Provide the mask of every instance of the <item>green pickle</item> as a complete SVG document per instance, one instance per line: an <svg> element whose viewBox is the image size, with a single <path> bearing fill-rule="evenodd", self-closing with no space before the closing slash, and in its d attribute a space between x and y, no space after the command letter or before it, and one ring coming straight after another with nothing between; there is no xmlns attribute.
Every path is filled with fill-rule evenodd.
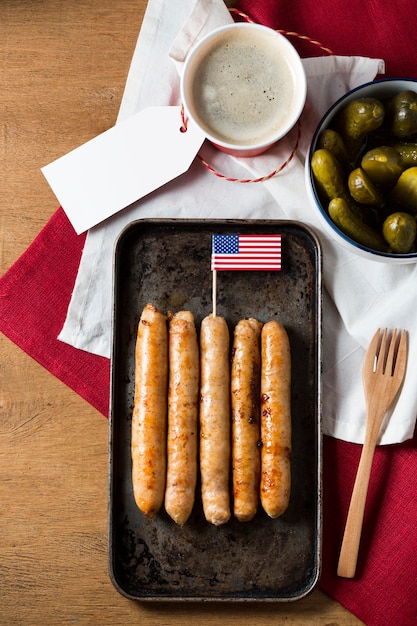
<svg viewBox="0 0 417 626"><path fill-rule="evenodd" d="M406 138L411 136L417 132L417 93L410 91L402 91L392 98L386 106L388 126L396 137L401 138Z"/></svg>
<svg viewBox="0 0 417 626"><path fill-rule="evenodd" d="M384 238L392 250L397 253L401 253L405 254L410 252L413 248L415 242L417 229L416 220L410 214L403 212L398 212L390 215L384 221L382 230Z"/></svg>
<svg viewBox="0 0 417 626"><path fill-rule="evenodd" d="M402 157L403 169L414 166L417 166L417 143L405 142L403 143L394 144L393 147Z"/></svg>
<svg viewBox="0 0 417 626"><path fill-rule="evenodd" d="M381 187L386 189L395 185L403 170L403 158L399 151L395 148L390 146L379 146L366 152L362 158L361 162L361 166L373 183Z"/></svg>
<svg viewBox="0 0 417 626"><path fill-rule="evenodd" d="M395 186L390 193L390 200L395 203L403 207L412 213L417 214L417 165L404 170L400 176Z"/></svg>
<svg viewBox="0 0 417 626"><path fill-rule="evenodd" d="M330 201L328 208L329 215L337 227L347 236L351 239L364 246L374 250L388 252L388 246L385 240L380 233L361 221L355 214L350 207L346 199L342 198L335 198Z"/></svg>
<svg viewBox="0 0 417 626"><path fill-rule="evenodd" d="M379 207L383 202L383 196L373 182L362 168L357 168L349 174L348 181L349 192L354 200L362 204Z"/></svg>
<svg viewBox="0 0 417 626"><path fill-rule="evenodd" d="M340 111L335 122L337 130L343 138L350 161L355 159L363 144L365 138L367 134L376 130L382 125L385 115L385 109L382 103L376 98L360 98L351 101Z"/></svg>
<svg viewBox="0 0 417 626"><path fill-rule="evenodd" d="M329 150L337 159L343 167L348 167L348 157L345 145L343 139L340 134L336 131L332 129L328 128L321 132L317 142L317 148L323 148Z"/></svg>
<svg viewBox="0 0 417 626"><path fill-rule="evenodd" d="M312 156L311 163L312 171L318 188L323 196L328 200L341 196L346 198L347 192L347 184L345 174L340 163L332 153L327 149L322 148L315 151Z"/></svg>
<svg viewBox="0 0 417 626"><path fill-rule="evenodd" d="M380 127L384 119L385 111L383 104L378 100L374 98L360 98L351 101L343 108L338 117L338 122L341 134L356 139L361 137L367 133L371 132Z"/></svg>

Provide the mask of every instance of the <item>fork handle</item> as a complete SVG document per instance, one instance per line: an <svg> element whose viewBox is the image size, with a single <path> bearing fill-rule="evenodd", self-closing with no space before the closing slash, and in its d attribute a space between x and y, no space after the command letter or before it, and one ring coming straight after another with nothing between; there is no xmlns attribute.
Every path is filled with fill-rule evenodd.
<svg viewBox="0 0 417 626"><path fill-rule="evenodd" d="M355 575L359 549L363 520L369 482L376 442L366 440L363 446L359 464L350 502L343 538L339 559L337 571L338 576L352 579Z"/></svg>

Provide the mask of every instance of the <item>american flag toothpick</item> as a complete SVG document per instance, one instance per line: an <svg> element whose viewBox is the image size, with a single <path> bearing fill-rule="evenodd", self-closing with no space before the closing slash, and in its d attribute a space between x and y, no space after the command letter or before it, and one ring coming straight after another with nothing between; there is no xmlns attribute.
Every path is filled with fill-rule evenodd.
<svg viewBox="0 0 417 626"><path fill-rule="evenodd" d="M212 236L212 246L211 269L213 273L213 316L216 316L216 286L217 282L216 271L276 271L281 269L281 234L255 234L251 235L231 234L218 234Z"/></svg>

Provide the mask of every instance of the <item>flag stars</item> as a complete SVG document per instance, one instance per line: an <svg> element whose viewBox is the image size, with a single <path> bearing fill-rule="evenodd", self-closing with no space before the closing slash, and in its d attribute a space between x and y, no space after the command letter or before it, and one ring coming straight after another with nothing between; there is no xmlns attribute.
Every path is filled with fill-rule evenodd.
<svg viewBox="0 0 417 626"><path fill-rule="evenodd" d="M239 235L216 235L213 239L213 254L238 254L239 250Z"/></svg>

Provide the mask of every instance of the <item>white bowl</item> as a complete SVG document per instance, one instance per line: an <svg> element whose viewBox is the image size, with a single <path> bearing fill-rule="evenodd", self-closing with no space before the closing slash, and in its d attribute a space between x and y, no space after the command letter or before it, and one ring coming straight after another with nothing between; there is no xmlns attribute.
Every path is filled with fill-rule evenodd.
<svg viewBox="0 0 417 626"><path fill-rule="evenodd" d="M417 251L405 254L395 253L389 253L373 250L358 243L348 237L338 229L329 216L325 207L323 207L318 196L311 168L311 159L316 148L319 136L322 131L332 126L332 121L339 112L349 102L357 98L372 97L383 100L387 100L402 91L413 91L417 93L417 80L404 78L380 79L364 84L350 91L339 99L324 115L315 132L311 143L306 161L305 173L307 192L312 205L317 211L324 229L343 247L360 256L371 260L395 264L417 263Z"/></svg>

